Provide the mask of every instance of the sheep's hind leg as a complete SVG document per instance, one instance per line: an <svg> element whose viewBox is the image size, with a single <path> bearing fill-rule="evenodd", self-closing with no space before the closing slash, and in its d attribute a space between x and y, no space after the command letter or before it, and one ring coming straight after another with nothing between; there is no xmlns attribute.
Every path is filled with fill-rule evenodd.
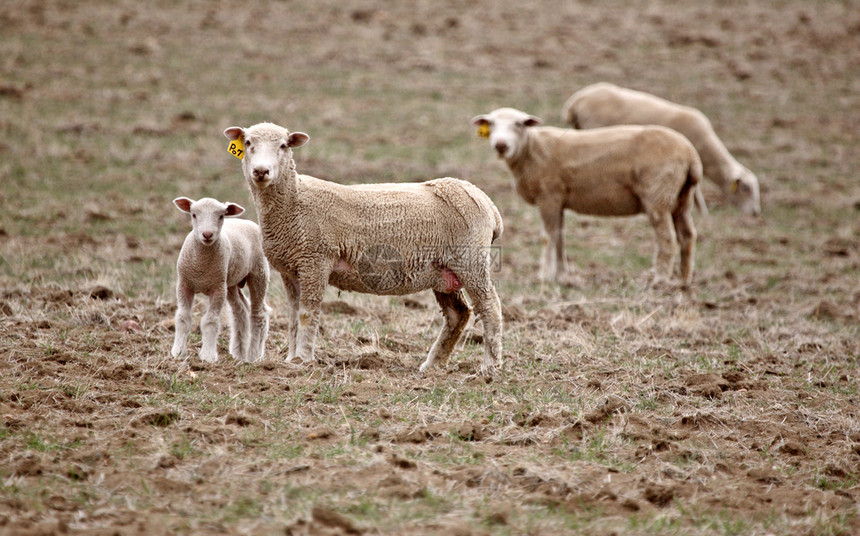
<svg viewBox="0 0 860 536"><path fill-rule="evenodd" d="M288 351L285 361L290 362L295 358L297 349L298 320L300 295L298 281L282 273L282 279L285 287L287 299Z"/></svg>
<svg viewBox="0 0 860 536"><path fill-rule="evenodd" d="M488 280L486 287L478 289L468 289L469 295L474 305L476 311L483 324L485 351L480 371L485 374L492 371L496 366L501 370L504 365L502 350L502 316L500 300L495 289Z"/></svg>
<svg viewBox="0 0 860 536"><path fill-rule="evenodd" d="M328 272L325 272L325 276L319 273L306 277L300 277L300 296L298 302L298 327L296 341L296 355L306 363L315 361L315 341L318 329L320 316L322 299L328 278Z"/></svg>
<svg viewBox="0 0 860 536"><path fill-rule="evenodd" d="M672 270L675 253L675 233L671 216L668 212L657 212L649 211L648 215L656 234L657 249L654 264L654 276L653 283L657 284L670 279L672 274Z"/></svg>
<svg viewBox="0 0 860 536"><path fill-rule="evenodd" d="M446 364L469 319L471 312L462 291L447 293L434 291L437 302L442 309L443 317L443 327L437 339L431 349L426 359L418 369L424 373L438 358L442 367Z"/></svg>
<svg viewBox="0 0 860 536"><path fill-rule="evenodd" d="M692 216L689 210L684 212L675 214L673 216L677 239L680 246L680 270L682 282L685 286L689 286L692 280L694 265L695 244L697 237L697 233L694 226Z"/></svg>
<svg viewBox="0 0 860 536"><path fill-rule="evenodd" d="M170 353L176 358L185 357L187 348L187 340L192 327L192 311L191 307L193 302L194 293L180 285L177 285L177 308L175 318L175 331L174 344Z"/></svg>
<svg viewBox="0 0 860 536"><path fill-rule="evenodd" d="M266 303L265 299L267 290L267 279L264 277L250 281L249 287L251 303L250 319L251 323L250 330L250 339L247 355L247 362L255 362L264 357L265 343L268 336L269 324L269 313L270 309Z"/></svg>
<svg viewBox="0 0 860 536"><path fill-rule="evenodd" d="M236 360L245 361L247 360L249 337L249 305L247 299L238 286L232 286L227 289L227 300L231 312L230 335L230 353Z"/></svg>
<svg viewBox="0 0 860 536"><path fill-rule="evenodd" d="M202 347L200 353L200 358L205 361L214 363L218 360L217 351L218 337L221 327L220 320L220 316L226 296L226 288L221 288L209 294L209 301L208 308L201 321Z"/></svg>

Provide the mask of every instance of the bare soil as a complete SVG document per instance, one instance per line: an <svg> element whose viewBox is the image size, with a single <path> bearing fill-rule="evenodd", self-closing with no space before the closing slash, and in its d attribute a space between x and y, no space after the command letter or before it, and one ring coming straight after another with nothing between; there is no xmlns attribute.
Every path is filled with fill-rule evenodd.
<svg viewBox="0 0 860 536"><path fill-rule="evenodd" d="M752 1L562 2L283 2L199 3L11 1L0 10L0 473L0 534L859 534L860 462L860 181L860 13L852 2ZM448 175L471 179L495 200L505 220L498 288L504 305L506 371L489 379L479 375L481 323L472 326L445 369L416 372L442 323L431 295L378 297L328 292L316 364L285 363L284 287L273 280L271 334L264 363L241 365L228 357L225 328L216 365L197 360L198 334L189 362L171 359L174 263L189 224L169 203L179 195L236 201L255 212L236 160L225 152L224 127L270 120L310 133L311 143L295 152L300 171L343 183L418 180ZM705 110L733 153L762 179L763 217L744 218L707 186L711 217L696 216L700 238L692 290L646 286L654 238L644 219L567 218L566 239L577 281L549 286L537 281L540 217L511 190L509 173L467 124L470 117L504 105L518 107L558 125L561 103L578 88L601 79L646 90Z"/></svg>

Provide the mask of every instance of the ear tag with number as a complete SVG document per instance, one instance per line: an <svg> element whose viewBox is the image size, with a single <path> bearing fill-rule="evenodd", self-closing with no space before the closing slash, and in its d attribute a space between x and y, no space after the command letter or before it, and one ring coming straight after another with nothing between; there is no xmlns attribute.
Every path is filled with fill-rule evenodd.
<svg viewBox="0 0 860 536"><path fill-rule="evenodd" d="M243 159L244 153L244 147L243 143L241 139L237 139L231 141L228 146L228 152L239 159Z"/></svg>
<svg viewBox="0 0 860 536"><path fill-rule="evenodd" d="M487 123L481 123L478 127L477 132L478 136L484 138L489 138L490 134L490 129Z"/></svg>
<svg viewBox="0 0 860 536"><path fill-rule="evenodd" d="M732 193L737 193L737 192L739 185L740 180L737 180L733 181L731 189Z"/></svg>

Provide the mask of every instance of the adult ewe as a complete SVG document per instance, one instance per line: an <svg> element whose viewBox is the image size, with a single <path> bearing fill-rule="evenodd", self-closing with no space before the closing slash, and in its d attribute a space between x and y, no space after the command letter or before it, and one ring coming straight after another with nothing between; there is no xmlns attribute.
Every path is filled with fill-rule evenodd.
<svg viewBox="0 0 860 536"><path fill-rule="evenodd" d="M479 134L489 137L490 145L507 164L514 176L517 192L525 201L538 207L544 226L546 240L541 261L541 277L546 280L556 280L568 270L563 244L563 210L569 209L582 214L605 216L626 216L645 212L655 230L657 241L655 282L670 277L672 273L676 235L681 251L681 279L688 285L692 277L696 234L691 215L694 192L701 178L701 163L695 150L688 140L676 132L663 127L624 126L584 131L539 126L540 118L512 108L500 108L488 114L474 117L471 122L479 127Z"/></svg>
<svg viewBox="0 0 860 536"><path fill-rule="evenodd" d="M483 322L485 345L482 372L502 365L502 322L500 302L490 278L490 245L504 229L497 209L485 194L469 182L451 178L436 179L424 183L355 185L347 186L296 173L291 149L305 144L310 136L269 123L261 123L248 128L230 127L223 132L228 139L243 143L244 155L242 167L254 199L262 231L264 250L273 267L281 273L288 294L289 346L287 361L296 356L312 362L324 288L329 284L343 290L383 295L399 295L432 289L443 313L443 328L420 369L423 373L438 358L444 365L458 340L471 313L463 292L467 293Z"/></svg>
<svg viewBox="0 0 860 536"><path fill-rule="evenodd" d="M269 267L263 252L260 230L256 223L234 218L244 213L244 208L234 203L223 203L211 198L205 198L195 201L185 197L180 197L172 201L178 209L191 215L192 230L186 237L177 262L177 303L175 337L172 353L174 357L184 357L187 347L187 340L192 324L191 308L195 294L200 293L209 297L208 308L201 321L202 345L200 356L203 361L217 362L217 341L220 330L220 315L226 298L231 311L230 353L238 360L254 362L262 358L269 325L268 308L265 301L269 278ZM249 289L250 306L241 289L247 284Z"/></svg>
<svg viewBox="0 0 860 536"><path fill-rule="evenodd" d="M562 117L573 128L586 129L624 124L661 125L674 129L688 138L699 153L703 167L703 175L716 184L727 198L745 214L758 216L761 212L759 182L756 176L733 157L715 132L708 118L697 109L668 101L651 94L619 87L608 83L597 83L579 90L568 99L563 108Z"/></svg>

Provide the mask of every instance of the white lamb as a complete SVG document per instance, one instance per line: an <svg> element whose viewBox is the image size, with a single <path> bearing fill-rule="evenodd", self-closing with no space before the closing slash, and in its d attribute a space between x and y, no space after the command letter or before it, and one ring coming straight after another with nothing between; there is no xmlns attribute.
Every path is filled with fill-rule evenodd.
<svg viewBox="0 0 860 536"><path fill-rule="evenodd" d="M761 212L759 182L757 177L733 157L715 132L709 119L699 110L671 102L651 94L620 87L602 82L585 87L573 94L563 106L562 118L574 128L587 129L621 124L660 125L674 129L687 137L697 150L702 161L704 176L716 184L727 198L745 214L758 216Z"/></svg>
<svg viewBox="0 0 860 536"><path fill-rule="evenodd" d="M269 267L262 248L261 234L257 224L248 220L234 218L244 213L244 208L234 203L223 203L211 198L204 198L196 201L181 196L172 202L182 211L191 214L192 230L185 239L177 263L177 303L175 337L172 353L173 357L185 357L188 336L192 326L191 308L195 294L200 293L209 297L208 308L201 321L202 345L199 358L208 362L217 362L217 341L220 330L220 316L225 297L232 314L231 320L230 353L237 360L254 362L263 357L269 322L269 310L265 301L269 278ZM241 290L247 282L250 295L250 304Z"/></svg>
<svg viewBox="0 0 860 536"><path fill-rule="evenodd" d="M500 158L504 158L514 177L517 192L525 201L538 207L544 225L545 243L541 263L541 277L546 280L557 280L568 271L563 242L563 210L569 209L582 214L605 216L626 216L645 212L655 230L657 239L655 282L671 277L676 238L681 249L681 279L688 286L692 277L696 236L691 214L693 196L701 177L701 162L695 150L688 140L675 131L660 126L623 126L583 131L539 126L540 118L512 108L500 108L488 114L474 117L471 122L479 127L479 133L487 137Z"/></svg>
<svg viewBox="0 0 860 536"><path fill-rule="evenodd" d="M485 353L481 367L483 372L502 365L502 322L500 301L490 278L490 244L503 233L500 214L488 196L470 182L446 177L422 183L343 185L296 173L291 148L304 145L310 137L267 122L247 128L231 127L223 132L228 139L241 141L244 145L243 172L252 192L263 236L263 248L272 266L282 274L289 301L289 360L296 356L312 362L323 294L327 283L343 290L383 295L399 295L432 289L443 313L443 328L419 370L424 371L438 359L444 366L471 315L463 293L467 292L484 326Z"/></svg>

